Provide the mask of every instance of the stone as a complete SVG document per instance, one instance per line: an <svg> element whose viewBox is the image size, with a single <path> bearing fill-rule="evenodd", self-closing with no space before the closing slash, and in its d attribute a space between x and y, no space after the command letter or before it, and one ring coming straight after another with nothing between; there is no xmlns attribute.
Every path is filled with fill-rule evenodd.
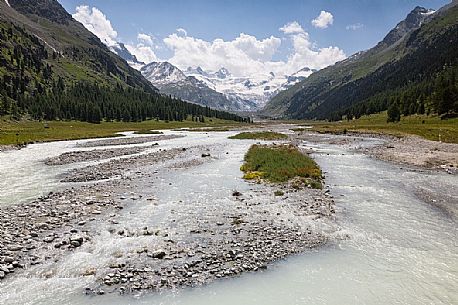
<svg viewBox="0 0 458 305"><path fill-rule="evenodd" d="M158 250L153 252L148 255L149 256L153 258L162 259L166 256L166 252L163 250Z"/></svg>
<svg viewBox="0 0 458 305"><path fill-rule="evenodd" d="M71 245L75 247L77 247L81 246L81 243L78 241L74 240L70 242Z"/></svg>

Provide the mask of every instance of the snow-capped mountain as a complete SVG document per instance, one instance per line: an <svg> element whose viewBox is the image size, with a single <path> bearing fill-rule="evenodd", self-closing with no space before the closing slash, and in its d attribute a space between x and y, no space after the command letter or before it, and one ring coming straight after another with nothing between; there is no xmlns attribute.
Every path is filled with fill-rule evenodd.
<svg viewBox="0 0 458 305"><path fill-rule="evenodd" d="M179 69L171 64L167 62L153 62L149 64L142 67L140 71L148 80L154 84L158 85L164 85L172 83L179 83L186 80L186 75Z"/></svg>
<svg viewBox="0 0 458 305"><path fill-rule="evenodd" d="M170 95L198 104L218 109L233 111L249 111L256 110L256 104L250 101L231 96L226 96L225 94L218 92L211 88L204 82L193 76L187 76L178 68L167 62L153 62L141 68L141 73L154 85L163 93ZM202 69L196 73L205 73ZM225 72L221 71L220 78Z"/></svg>
<svg viewBox="0 0 458 305"><path fill-rule="evenodd" d="M306 67L287 77L286 82L282 84L278 90L274 93L285 90L305 79L309 76L314 72L317 70Z"/></svg>
<svg viewBox="0 0 458 305"><path fill-rule="evenodd" d="M255 111L260 109L275 95L280 91L285 90L306 78L315 71L308 68L304 68L291 75L276 75L272 72L265 74L261 74L244 77L237 77L232 75L229 70L223 67L216 71L206 71L200 67L189 67L183 71L168 62L153 62L147 65L137 60L134 54L133 56L121 42L115 46L109 47L111 51L117 54L124 59L134 68L138 70L154 85L159 88L161 92L195 103L220 109L232 111Z"/></svg>
<svg viewBox="0 0 458 305"><path fill-rule="evenodd" d="M232 98L253 101L256 105L256 109L261 109L269 99L281 90L285 90L293 85L309 76L314 71L308 68L304 68L290 76L284 75L276 75L272 72L265 74L261 74L244 77L238 77L234 76L224 67L216 71L206 71L199 67L189 67L183 72L187 77L192 76L206 84L210 88L227 96Z"/></svg>

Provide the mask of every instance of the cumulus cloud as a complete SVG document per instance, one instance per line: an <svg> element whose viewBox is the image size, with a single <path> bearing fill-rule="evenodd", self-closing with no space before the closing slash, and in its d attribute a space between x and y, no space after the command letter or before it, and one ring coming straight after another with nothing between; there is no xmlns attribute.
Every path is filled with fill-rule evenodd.
<svg viewBox="0 0 458 305"><path fill-rule="evenodd" d="M153 40L152 36L148 35L149 34L139 33L137 37L138 40L144 43L151 45L153 45Z"/></svg>
<svg viewBox="0 0 458 305"><path fill-rule="evenodd" d="M293 73L304 67L308 67L312 69L320 69L346 58L345 53L337 47L332 46L323 48L317 48L310 38L310 36L302 27L298 22L291 22L279 29L291 37L293 45L293 53L288 56L288 59L285 65L287 74Z"/></svg>
<svg viewBox="0 0 458 305"><path fill-rule="evenodd" d="M216 39L210 42L197 38L187 36L183 37L175 33L170 35L163 40L166 46L173 51L173 56L168 60L172 63L182 68L199 66L208 70L217 70L223 67L227 68L235 75L239 76L256 73L262 71L263 63L271 60L281 43L279 38L273 36L259 41L256 37L242 33L236 38L230 41L225 41L222 39Z"/></svg>
<svg viewBox="0 0 458 305"><path fill-rule="evenodd" d="M279 30L286 34L290 34L303 33L305 32L301 25L296 21L294 21L284 25L284 26L279 28Z"/></svg>
<svg viewBox="0 0 458 305"><path fill-rule="evenodd" d="M177 28L176 30L178 34L180 34L184 36L187 36L187 31L185 29L181 28Z"/></svg>
<svg viewBox="0 0 458 305"><path fill-rule="evenodd" d="M90 31L94 34L104 43L109 46L113 46L117 44L117 32L113 28L110 21L106 17L100 10L95 7L91 9L85 5L81 5L76 7L76 13L72 14L73 18L81 23Z"/></svg>
<svg viewBox="0 0 458 305"><path fill-rule="evenodd" d="M356 23L354 24L348 25L346 26L346 30L356 30L360 29L364 27L364 24L360 23Z"/></svg>
<svg viewBox="0 0 458 305"><path fill-rule="evenodd" d="M312 22L311 22L314 27L322 29L327 28L328 26L333 24L333 16L330 12L322 11L321 11L319 15L319 16L312 20Z"/></svg>
<svg viewBox="0 0 458 305"><path fill-rule="evenodd" d="M154 61L157 61L158 59L156 55L150 46L148 46L142 43L139 43L135 45L127 44L125 45L126 49L133 55L135 55L138 61L146 63L150 63Z"/></svg>
<svg viewBox="0 0 458 305"><path fill-rule="evenodd" d="M136 56L138 60L147 63L154 61L166 60L182 69L199 66L206 70L215 71L223 67L227 68L234 76L251 76L273 72L277 75L290 75L305 67L313 69L320 69L332 64L346 57L343 51L337 47L332 46L319 48L313 43L308 32L296 21L291 21L278 29L292 44L292 52L283 60L273 60L274 55L278 52L283 40L274 36L261 39L251 35L243 33L231 40L216 39L211 41L189 36L185 29L177 28L175 33L170 34L161 41L156 40L153 36L143 33L138 33L136 41L124 44L130 53ZM82 23L85 27L96 35L109 47L118 46L119 42L118 35L105 15L95 7L91 8L85 5L76 7L76 13L72 16ZM153 50L159 46L166 46L172 53L171 57L159 59ZM319 24L332 24L332 14L331 20Z"/></svg>
<svg viewBox="0 0 458 305"><path fill-rule="evenodd" d="M293 50L285 61L272 61L273 57L277 52L282 42L280 38L273 36L263 39L259 39L254 36L242 33L233 40L226 41L222 39L217 39L210 41L188 36L182 36L175 33L170 35L163 40L165 44L174 54L168 61L182 69L199 66L206 70L216 71L222 67L227 68L234 76L248 76L273 72L277 75L290 75L305 67L320 69L347 57L342 50L336 47L317 48L311 40L309 35L297 21L293 21L279 28L291 41Z"/></svg>

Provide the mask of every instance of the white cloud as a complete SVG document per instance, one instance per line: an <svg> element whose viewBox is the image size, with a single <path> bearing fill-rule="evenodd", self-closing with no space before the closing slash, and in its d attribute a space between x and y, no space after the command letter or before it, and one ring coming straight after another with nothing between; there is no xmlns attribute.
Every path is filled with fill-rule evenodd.
<svg viewBox="0 0 458 305"><path fill-rule="evenodd" d="M117 32L113 28L110 21L106 17L102 12L95 7L91 9L86 5L76 6L76 13L72 15L74 19L78 21L83 24L86 28L98 37L104 43L109 46L113 46L117 44Z"/></svg>
<svg viewBox="0 0 458 305"><path fill-rule="evenodd" d="M144 43L151 45L153 45L153 40L152 36L148 35L149 34L139 33L137 37L138 40Z"/></svg>
<svg viewBox="0 0 458 305"><path fill-rule="evenodd" d="M330 12L322 11L321 11L319 16L312 20L312 22L311 22L314 27L322 29L327 28L328 26L333 24L333 16Z"/></svg>
<svg viewBox="0 0 458 305"><path fill-rule="evenodd" d="M286 34L304 33L305 32L301 25L296 21L294 21L289 23L278 29L281 31Z"/></svg>
<svg viewBox="0 0 458 305"><path fill-rule="evenodd" d="M188 36L184 37L174 33L163 39L166 46L173 51L173 56L168 60L172 63L183 69L190 66L194 67L199 66L207 70L217 70L223 67L227 68L232 74L240 76L254 74L264 71L264 63L271 61L273 55L274 55L281 43L281 39L273 36L259 41L256 37L242 33L236 38L230 41L225 41L222 39L216 39L210 42L200 39Z"/></svg>
<svg viewBox="0 0 458 305"><path fill-rule="evenodd" d="M292 40L294 52L288 56L288 59L285 65L285 72L288 74L293 73L305 67L308 67L312 69L320 69L346 58L345 53L337 47L317 48L310 38L310 35L296 22L291 22L279 29L285 33L288 33Z"/></svg>
<svg viewBox="0 0 458 305"><path fill-rule="evenodd" d="M273 57L277 52L282 42L280 38L273 36L263 39L259 39L254 36L242 33L233 40L226 41L222 39L217 39L210 41L188 36L181 36L176 33L170 35L163 40L165 45L174 53L168 61L182 69L199 66L206 70L215 71L225 66L234 76L248 76L273 72L277 75L290 75L305 67L320 69L336 62L346 58L344 52L336 47L317 48L311 40L309 35L296 20L285 25L278 30L284 33L291 39L293 50L285 61L272 61Z"/></svg>
<svg viewBox="0 0 458 305"><path fill-rule="evenodd" d="M182 28L177 28L176 30L178 34L180 34L184 36L187 36L188 35L186 30Z"/></svg>
<svg viewBox="0 0 458 305"><path fill-rule="evenodd" d="M129 52L133 55L135 55L138 61L146 63L150 63L154 61L158 61L158 59L156 55L150 46L148 46L142 43L138 43L137 45L133 45L127 44L125 46Z"/></svg>
<svg viewBox="0 0 458 305"><path fill-rule="evenodd" d="M274 61L273 57L278 51L283 39L273 36L262 39L243 33L234 39L230 40L217 39L209 41L189 36L185 29L179 28L160 42L156 40L149 34L139 33L136 41L124 44L129 52L136 56L138 60L147 63L154 61L167 60L183 69L200 66L206 70L215 71L223 67L227 68L234 76L252 76L261 74L265 75L273 72L277 75L290 75L305 67L313 69L320 69L325 67L345 58L344 52L337 47L331 47L319 48L314 44L309 35L297 21L293 21L286 24L278 29L292 42L292 52L283 60ZM109 46L115 46L119 44L117 33L113 28L111 23L101 11L94 7L78 6L73 17L80 22ZM171 57L167 59L158 59L153 49L164 46L172 51Z"/></svg>
<svg viewBox="0 0 458 305"><path fill-rule="evenodd" d="M360 29L364 27L364 24L360 23L356 23L354 24L348 25L346 26L346 30L356 30Z"/></svg>

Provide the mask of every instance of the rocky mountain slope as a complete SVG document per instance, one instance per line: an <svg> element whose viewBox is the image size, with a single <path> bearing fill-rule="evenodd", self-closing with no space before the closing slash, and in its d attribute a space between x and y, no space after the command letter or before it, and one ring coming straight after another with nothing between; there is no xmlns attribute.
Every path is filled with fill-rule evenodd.
<svg viewBox="0 0 458 305"><path fill-rule="evenodd" d="M297 118L340 119L343 115L356 116L386 110L390 103L395 103L403 109L404 114L424 111L425 107L429 107L430 112L438 112L432 102L428 105L427 97L431 97L433 89L423 88L427 82L434 81L438 73L442 73L444 66L456 67L458 55L455 46L458 40L458 15L455 0L453 3L436 12L421 7L417 7L373 48L356 54L343 61L319 71L287 90L281 92L273 98L266 106L263 112L266 116ZM420 91L422 96L415 94Z"/></svg>

